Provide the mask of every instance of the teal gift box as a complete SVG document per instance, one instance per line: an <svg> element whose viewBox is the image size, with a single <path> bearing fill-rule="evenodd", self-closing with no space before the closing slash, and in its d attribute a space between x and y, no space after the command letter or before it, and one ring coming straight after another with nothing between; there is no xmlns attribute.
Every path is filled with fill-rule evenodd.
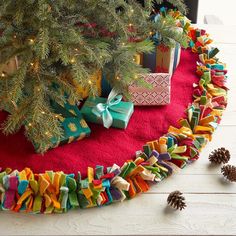
<svg viewBox="0 0 236 236"><path fill-rule="evenodd" d="M78 141L90 135L91 131L79 110L77 106L68 102L62 105L59 104L54 101L51 101L51 106L56 114L61 124L61 126L63 130L63 134L62 138L58 139L54 138L56 137L51 137L51 146L46 148L55 148L61 145L73 142L74 141ZM37 153L39 149L39 145L37 143L33 142L34 147Z"/></svg>
<svg viewBox="0 0 236 236"><path fill-rule="evenodd" d="M115 95L117 94L112 91L108 98L97 97L93 98L94 97L89 97L84 104L81 110L81 112L86 121L94 123L103 124L105 128L109 128L110 126L122 129L126 128L129 122L130 118L134 111L134 106L132 102L125 102L121 101L122 97L121 95Z"/></svg>
<svg viewBox="0 0 236 236"><path fill-rule="evenodd" d="M68 102L66 103L62 106L57 103L53 102L52 101L52 106L57 114L64 132L63 137L61 140L57 140L54 138L52 138L52 142L55 143L56 146L74 141L80 140L90 135L91 131L83 117L77 106Z"/></svg>

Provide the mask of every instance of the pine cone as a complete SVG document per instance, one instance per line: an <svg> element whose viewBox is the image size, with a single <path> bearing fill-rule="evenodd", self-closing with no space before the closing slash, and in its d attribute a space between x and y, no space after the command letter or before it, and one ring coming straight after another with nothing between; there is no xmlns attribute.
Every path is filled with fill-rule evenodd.
<svg viewBox="0 0 236 236"><path fill-rule="evenodd" d="M177 209L181 210L185 208L186 207L185 198L183 197L181 192L179 191L174 191L170 193L167 199L167 203L174 208Z"/></svg>
<svg viewBox="0 0 236 236"><path fill-rule="evenodd" d="M226 165L221 168L221 172L225 178L226 178L230 181L232 182L236 182L236 167L232 165Z"/></svg>
<svg viewBox="0 0 236 236"><path fill-rule="evenodd" d="M209 156L209 161L216 164L220 164L224 163L222 164L228 163L228 162L230 159L230 152L226 149L223 147L221 148L215 149Z"/></svg>

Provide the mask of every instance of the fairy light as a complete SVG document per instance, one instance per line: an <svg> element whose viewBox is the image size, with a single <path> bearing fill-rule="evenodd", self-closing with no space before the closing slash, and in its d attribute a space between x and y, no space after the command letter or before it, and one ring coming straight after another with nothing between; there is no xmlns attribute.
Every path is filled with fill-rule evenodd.
<svg viewBox="0 0 236 236"><path fill-rule="evenodd" d="M3 71L1 74L1 77L6 77L6 75Z"/></svg>
<svg viewBox="0 0 236 236"><path fill-rule="evenodd" d="M34 63L32 62L29 64L32 66L34 66Z"/></svg>
<svg viewBox="0 0 236 236"><path fill-rule="evenodd" d="M18 37L15 35L12 37L15 39Z"/></svg>
<svg viewBox="0 0 236 236"><path fill-rule="evenodd" d="M118 76L117 75L116 80L120 80L120 77Z"/></svg>
<svg viewBox="0 0 236 236"><path fill-rule="evenodd" d="M32 38L30 38L29 41L30 44L33 44L35 40Z"/></svg>
<svg viewBox="0 0 236 236"><path fill-rule="evenodd" d="M32 123L29 123L28 126L31 127L32 127Z"/></svg>
<svg viewBox="0 0 236 236"><path fill-rule="evenodd" d="M45 111L40 112L43 114L45 114Z"/></svg>
<svg viewBox="0 0 236 236"><path fill-rule="evenodd" d="M122 46L125 46L125 43L123 41Z"/></svg>
<svg viewBox="0 0 236 236"><path fill-rule="evenodd" d="M129 25L129 27L132 27L133 26L131 22Z"/></svg>
<svg viewBox="0 0 236 236"><path fill-rule="evenodd" d="M80 50L77 48L75 48L75 51L78 52Z"/></svg>
<svg viewBox="0 0 236 236"><path fill-rule="evenodd" d="M88 82L91 86L92 82L90 79Z"/></svg>
<svg viewBox="0 0 236 236"><path fill-rule="evenodd" d="M148 33L151 35L153 35L153 32L151 31Z"/></svg>
<svg viewBox="0 0 236 236"><path fill-rule="evenodd" d="M46 130L45 135L47 135L48 137L49 133L48 130L47 132Z"/></svg>
<svg viewBox="0 0 236 236"><path fill-rule="evenodd" d="M135 12L134 11L134 9L131 9L131 13Z"/></svg>
<svg viewBox="0 0 236 236"><path fill-rule="evenodd" d="M74 64L76 60L74 59L76 58L73 58L69 61L73 64Z"/></svg>

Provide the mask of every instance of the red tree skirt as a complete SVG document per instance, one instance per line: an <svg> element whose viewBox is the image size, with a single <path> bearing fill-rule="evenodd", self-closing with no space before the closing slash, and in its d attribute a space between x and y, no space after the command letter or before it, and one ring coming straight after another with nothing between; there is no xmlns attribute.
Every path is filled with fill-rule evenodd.
<svg viewBox="0 0 236 236"><path fill-rule="evenodd" d="M170 125L177 126L178 119L185 116L185 110L192 101L193 89L193 84L199 80L196 75L196 62L198 58L198 54L194 54L189 50L182 50L181 61L179 66L172 77L171 88L171 104L163 107L135 107L135 111L126 130L121 130L113 128L107 129L100 125L93 124L89 124L92 133L90 137L81 141L65 145L49 151L45 155L35 154L32 144L25 139L23 130L19 133L7 137L0 133L0 167L5 168L10 167L13 169L23 170L27 166L37 173L42 173L47 170L60 171L67 173L77 173L79 169L84 176L87 172L87 167L95 167L95 165L102 165L106 167L111 166L115 163L122 166L125 161L134 157L136 150L142 149L142 146L148 141L157 139L162 135L166 133ZM6 113L0 113L0 122L6 117Z"/></svg>

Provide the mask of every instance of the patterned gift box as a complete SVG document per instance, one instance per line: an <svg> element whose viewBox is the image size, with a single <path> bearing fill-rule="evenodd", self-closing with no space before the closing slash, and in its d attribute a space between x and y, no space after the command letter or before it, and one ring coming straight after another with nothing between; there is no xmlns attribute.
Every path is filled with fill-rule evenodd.
<svg viewBox="0 0 236 236"><path fill-rule="evenodd" d="M55 111L58 115L60 121L64 132L63 138L61 140L57 141L57 145L66 143L70 143L73 141L81 140L82 139L89 136L91 132L91 131L86 122L83 118L81 113L76 105L68 102L63 105L65 106L62 106L57 103L53 102L52 106L55 110Z"/></svg>
<svg viewBox="0 0 236 236"><path fill-rule="evenodd" d="M173 74L178 65L180 61L181 49L180 45L177 43L175 48L170 48L162 44L159 44L156 48L154 52L150 54L144 54L143 57L143 64L142 64L144 68L148 68L150 69L152 73L166 73Z"/></svg>
<svg viewBox="0 0 236 236"><path fill-rule="evenodd" d="M86 122L83 118L77 106L73 104L68 102L63 105L59 105L59 104L53 101L52 100L51 105L54 110L57 115L58 113L58 119L60 120L62 129L63 129L63 137L59 140L54 137L51 138L51 143L50 148L54 148L64 144L70 143L74 141L78 141L90 135L91 131ZM33 143L34 146L36 151L38 151L39 146L37 143Z"/></svg>
<svg viewBox="0 0 236 236"><path fill-rule="evenodd" d="M86 121L94 123L102 124L107 128L111 127L109 126L111 125L106 126L104 119L111 115L112 119L111 124L112 127L120 128L121 129L125 129L127 126L131 116L132 115L134 110L134 106L132 102L124 102L120 100L118 103L116 99L111 99L109 103L109 99L100 97L96 97L96 98L89 97L84 104L81 110L81 112ZM97 106L104 107L104 111L99 114L95 113L94 112L94 108L95 110Z"/></svg>
<svg viewBox="0 0 236 236"><path fill-rule="evenodd" d="M152 73L145 76L143 76L144 82L145 81L153 87L151 89L147 88L139 87L133 84L129 86L129 92L131 96L131 100L134 104L135 105L139 106L158 105L165 105L170 103L170 81L171 75L167 73Z"/></svg>

